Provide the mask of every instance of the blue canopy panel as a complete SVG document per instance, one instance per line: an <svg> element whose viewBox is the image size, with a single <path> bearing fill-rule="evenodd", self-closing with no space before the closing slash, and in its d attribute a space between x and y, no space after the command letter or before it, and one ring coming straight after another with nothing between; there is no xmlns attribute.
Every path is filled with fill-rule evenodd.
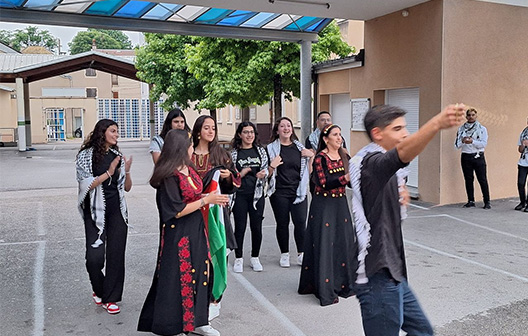
<svg viewBox="0 0 528 336"><path fill-rule="evenodd" d="M51 12L65 12L89 15L161 21L175 21L198 24L279 30L317 33L330 23L332 19L276 13L246 11L242 10L233 10L158 2L131 0L103 0L99 1L69 0L0 0L0 8L46 11Z"/></svg>

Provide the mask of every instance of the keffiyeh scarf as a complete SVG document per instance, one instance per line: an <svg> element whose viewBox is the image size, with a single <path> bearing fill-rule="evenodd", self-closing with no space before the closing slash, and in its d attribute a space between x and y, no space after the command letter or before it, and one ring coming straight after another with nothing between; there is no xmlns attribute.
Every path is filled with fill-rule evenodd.
<svg viewBox="0 0 528 336"><path fill-rule="evenodd" d="M91 246L95 248L99 247L103 242L101 238L105 225L105 202L103 188L101 184L91 190L89 189L96 178L93 174L92 166L93 162L93 146L80 152L77 157L76 164L76 173L78 184L78 210L84 220L84 201L88 193L90 198L90 209L93 221L98 229L98 238ZM126 175L124 166L125 164L124 160L121 160L118 181L118 189L120 201L120 208L124 221L128 224L127 206L124 195L124 187ZM110 147L110 151L119 156L123 155Z"/></svg>
<svg viewBox="0 0 528 336"><path fill-rule="evenodd" d="M255 189L253 199L253 206L256 211L256 205L259 200L263 196L267 178L269 173L267 167L268 169L269 161L268 156L265 149L261 146L254 146L257 150L260 157L261 163L259 170L265 170L266 176L262 179L257 179L255 186ZM232 161L236 166L238 154L238 150L233 149L231 153ZM234 205L234 199L236 196L236 192L233 197L233 202L230 203Z"/></svg>
<svg viewBox="0 0 528 336"><path fill-rule="evenodd" d="M481 124L477 121L473 122L475 123L470 123L466 122L458 129L457 136L455 143L456 148L461 148L459 147L463 144L462 139L465 137L470 137L474 139L475 140L480 140L483 135L484 130Z"/></svg>
<svg viewBox="0 0 528 336"><path fill-rule="evenodd" d="M308 166L309 158L301 156L301 164L300 177L301 179L298 187L296 193L297 196L293 203L294 204L298 204L304 201L306 197L307 190L309 179L309 173ZM281 145L280 143L280 139L276 139L274 142L270 143L267 147L270 161L280 154ZM272 174L269 180L269 184L267 193L268 197L272 195L275 192L276 186L275 186L277 170L275 169ZM299 151L301 151L306 148L298 141L294 140L293 142L297 147Z"/></svg>
<svg viewBox="0 0 528 336"><path fill-rule="evenodd" d="M356 283L361 284L367 283L368 279L366 275L365 264L365 260L368 253L368 248L370 245L371 236L370 231L370 224L366 218L361 191L361 173L363 160L368 154L376 152L387 153L384 148L375 143L371 142L360 150L354 157L349 160L349 169L353 194L352 199L352 209L356 232L358 239L358 261L357 278ZM408 175L408 171L405 167L397 171L398 185L400 190L405 186L405 182ZM407 217L407 213L406 206L401 205L400 209L402 221Z"/></svg>
<svg viewBox="0 0 528 336"><path fill-rule="evenodd" d="M319 140L321 132L318 127L309 135L309 141L312 146L313 151L317 151L318 147Z"/></svg>

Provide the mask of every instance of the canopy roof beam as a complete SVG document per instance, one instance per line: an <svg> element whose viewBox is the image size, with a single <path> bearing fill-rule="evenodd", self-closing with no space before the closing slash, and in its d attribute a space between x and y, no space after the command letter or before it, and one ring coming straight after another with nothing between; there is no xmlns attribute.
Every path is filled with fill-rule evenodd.
<svg viewBox="0 0 528 336"><path fill-rule="evenodd" d="M34 24L42 24L64 26L71 26L118 30L171 34L181 35L214 37L238 39L246 39L272 41L297 42L304 41L317 42L317 33L250 28L186 23L170 21L161 21L138 19L98 16L81 14L14 9L2 8L1 21L10 22Z"/></svg>

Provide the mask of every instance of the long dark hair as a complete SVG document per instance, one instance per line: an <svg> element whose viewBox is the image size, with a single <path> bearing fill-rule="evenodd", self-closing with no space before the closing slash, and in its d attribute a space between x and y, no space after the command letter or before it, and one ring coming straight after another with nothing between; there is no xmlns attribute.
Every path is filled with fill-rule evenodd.
<svg viewBox="0 0 528 336"><path fill-rule="evenodd" d="M151 178L149 182L152 187L158 188L164 179L173 175L176 169L185 166L192 166L192 164L188 154L189 146L191 146L191 141L189 137L189 134L186 130L172 129L166 135L160 156L156 164Z"/></svg>
<svg viewBox="0 0 528 336"><path fill-rule="evenodd" d="M175 109L170 110L167 116L164 121L162 129L160 133L160 137L164 139L168 131L172 129L172 121L173 119L178 117L182 117L184 121L184 130L185 130L190 133L190 128L187 123L186 118L183 112L178 108L173 108Z"/></svg>
<svg viewBox="0 0 528 336"><path fill-rule="evenodd" d="M216 120L212 117L208 115L202 115L196 120L192 130L193 147L196 148L200 141L200 136L203 125L206 119L210 119L214 121L215 133L214 139L208 144L209 156L209 160L212 166L218 166L222 165L227 167L230 163L230 159L229 155L226 150L221 147L218 142L218 130Z"/></svg>
<svg viewBox="0 0 528 336"><path fill-rule="evenodd" d="M105 134L108 128L113 125L118 126L116 122L110 119L100 119L96 124L92 132L88 136L82 145L79 151L80 152L86 149L93 147L93 162L96 164L101 162L106 152L106 149L105 145L106 141ZM119 151L117 144L109 147Z"/></svg>
<svg viewBox="0 0 528 336"><path fill-rule="evenodd" d="M242 144L242 140L240 135L242 132L244 127L252 127L254 132L255 137L253 143L253 147L260 147L262 146L259 139L258 134L257 128L256 127L252 122L248 121L244 121L238 125L235 135L231 142L231 147L236 150L240 149Z"/></svg>
<svg viewBox="0 0 528 336"><path fill-rule="evenodd" d="M327 126L322 130L322 131L319 138L319 142L316 154L320 153L323 150L327 148L327 145L323 138L328 137L333 129L336 128L341 129L338 125L332 124ZM349 164L348 166L349 157L346 151L343 147L338 148L338 153L342 161L344 169L345 169L345 174L348 174L349 170Z"/></svg>
<svg viewBox="0 0 528 336"><path fill-rule="evenodd" d="M278 131L279 125L282 120L286 120L291 124L292 132L291 137L290 135L290 139L293 143L294 140L298 140L298 138L295 133L294 127L293 126L293 122L287 117L281 117L276 121L272 130L271 138L270 139L270 143L274 141L279 138Z"/></svg>

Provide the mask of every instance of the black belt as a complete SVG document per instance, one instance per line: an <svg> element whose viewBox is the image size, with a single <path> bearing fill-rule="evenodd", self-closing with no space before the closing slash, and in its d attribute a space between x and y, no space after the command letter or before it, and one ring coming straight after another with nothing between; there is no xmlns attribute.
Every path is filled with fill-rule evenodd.
<svg viewBox="0 0 528 336"><path fill-rule="evenodd" d="M482 156L484 156L484 152L478 152L476 153L462 153L462 156L470 156L474 158L484 157Z"/></svg>

